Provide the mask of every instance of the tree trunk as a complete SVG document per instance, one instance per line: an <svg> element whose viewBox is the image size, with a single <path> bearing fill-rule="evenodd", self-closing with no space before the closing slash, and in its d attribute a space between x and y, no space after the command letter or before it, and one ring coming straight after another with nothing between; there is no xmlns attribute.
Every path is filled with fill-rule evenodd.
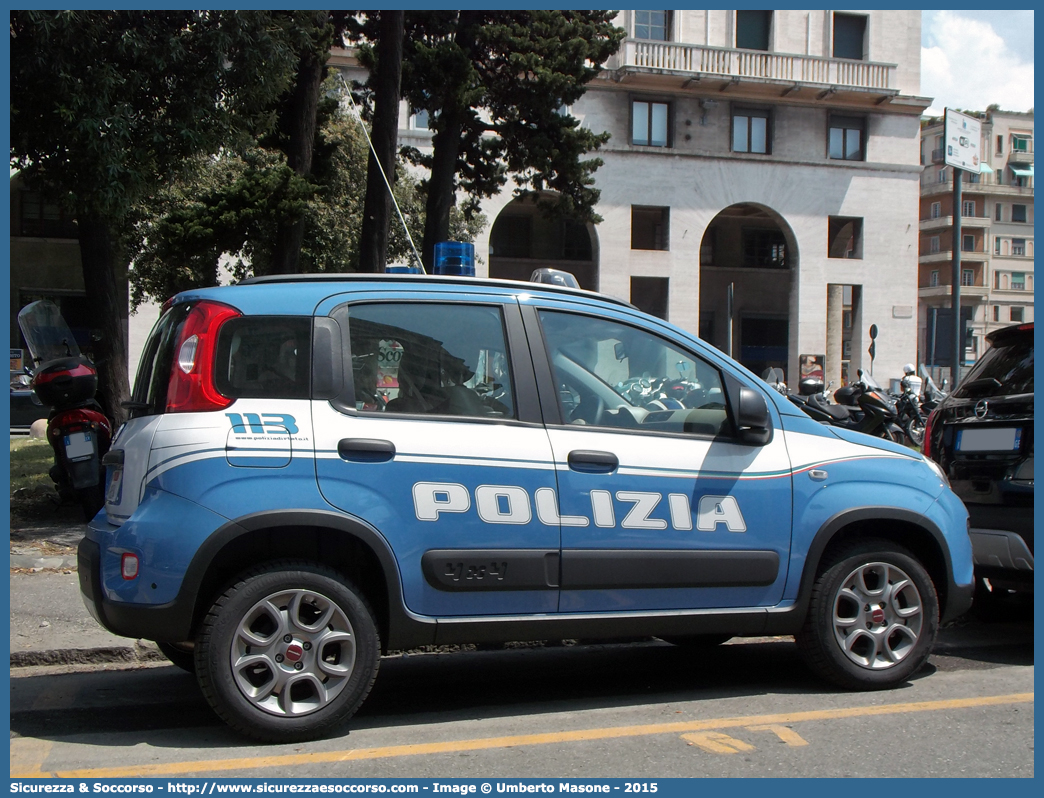
<svg viewBox="0 0 1044 798"><path fill-rule="evenodd" d="M448 239L450 212L455 201L457 161L460 149L460 140L463 128L460 113L455 109L442 109L438 123L438 129L433 139L433 159L426 202L426 213L422 256L426 271L432 273L434 265L434 249L436 244Z"/></svg>
<svg viewBox="0 0 1044 798"><path fill-rule="evenodd" d="M371 135L376 157L373 152L369 153L366 189L360 238L359 271L364 272L382 272L386 264L389 226L392 215L392 198L381 172L381 167L392 185L395 180L395 156L397 144L401 70L402 64L404 11L380 11L378 48L375 78L375 107Z"/></svg>
<svg viewBox="0 0 1044 798"><path fill-rule="evenodd" d="M125 420L125 412L120 403L129 398L128 359L123 321L127 318L126 301L116 280L117 252L108 221L82 212L77 217L82 268L87 300L90 309L91 329L100 333L101 337L95 346L99 383L97 400L106 414L117 426Z"/></svg>
<svg viewBox="0 0 1044 798"><path fill-rule="evenodd" d="M301 55L296 82L284 109L280 127L289 133L285 151L289 167L298 175L306 176L311 173L316 132L318 104L329 51L329 42L324 33L329 23L329 13L324 11L316 14L315 47L307 47ZM299 219L280 222L276 232L271 268L272 274L290 274L300 272L300 256L304 232L305 220L303 216Z"/></svg>

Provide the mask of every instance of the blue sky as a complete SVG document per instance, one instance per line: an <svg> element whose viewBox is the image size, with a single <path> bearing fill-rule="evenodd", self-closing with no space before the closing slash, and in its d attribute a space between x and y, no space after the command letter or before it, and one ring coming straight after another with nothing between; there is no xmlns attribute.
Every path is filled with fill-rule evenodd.
<svg viewBox="0 0 1044 798"><path fill-rule="evenodd" d="M921 95L935 98L928 113L940 116L945 107L979 110L997 102L1004 110L1027 111L1034 106L1034 12L1030 10L1004 11L975 11L962 9L953 11L922 11L922 40Z"/></svg>

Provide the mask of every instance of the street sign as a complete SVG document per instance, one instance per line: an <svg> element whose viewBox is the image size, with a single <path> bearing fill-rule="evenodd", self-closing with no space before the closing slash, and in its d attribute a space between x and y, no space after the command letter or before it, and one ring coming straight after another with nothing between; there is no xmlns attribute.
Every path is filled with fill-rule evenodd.
<svg viewBox="0 0 1044 798"><path fill-rule="evenodd" d="M947 108L945 112L944 133L944 163L949 166L978 174L981 168L980 155L981 123L979 119Z"/></svg>

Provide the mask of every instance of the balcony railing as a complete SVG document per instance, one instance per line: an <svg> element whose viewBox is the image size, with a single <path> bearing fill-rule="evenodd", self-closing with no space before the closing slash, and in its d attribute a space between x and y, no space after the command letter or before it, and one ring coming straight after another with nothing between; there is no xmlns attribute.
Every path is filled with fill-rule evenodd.
<svg viewBox="0 0 1044 798"><path fill-rule="evenodd" d="M607 63L608 68L632 67L741 78L762 79L883 90L895 89L896 65L890 64L713 47L701 45L628 39L619 53Z"/></svg>
<svg viewBox="0 0 1044 798"><path fill-rule="evenodd" d="M1012 150L1009 154L1008 162L1012 164L1034 164L1034 158L1032 148L1027 151L1019 150Z"/></svg>

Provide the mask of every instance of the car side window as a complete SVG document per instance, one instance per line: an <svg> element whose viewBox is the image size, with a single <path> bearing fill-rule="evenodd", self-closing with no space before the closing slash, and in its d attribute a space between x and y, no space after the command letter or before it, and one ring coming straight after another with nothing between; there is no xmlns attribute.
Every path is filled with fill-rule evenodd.
<svg viewBox="0 0 1044 798"><path fill-rule="evenodd" d="M215 380L219 392L228 397L241 398L279 398L296 399L309 398L310 367L311 317L247 316L230 320L222 326L218 337Z"/></svg>
<svg viewBox="0 0 1044 798"><path fill-rule="evenodd" d="M499 307L479 305L427 303L354 304L347 309L356 410L369 412L492 418L515 418L515 407L502 314Z"/></svg>
<svg viewBox="0 0 1044 798"><path fill-rule="evenodd" d="M714 366L657 336L626 324L579 314L541 310L539 314L558 392L563 420L566 424L714 436L732 433L721 375Z"/></svg>

